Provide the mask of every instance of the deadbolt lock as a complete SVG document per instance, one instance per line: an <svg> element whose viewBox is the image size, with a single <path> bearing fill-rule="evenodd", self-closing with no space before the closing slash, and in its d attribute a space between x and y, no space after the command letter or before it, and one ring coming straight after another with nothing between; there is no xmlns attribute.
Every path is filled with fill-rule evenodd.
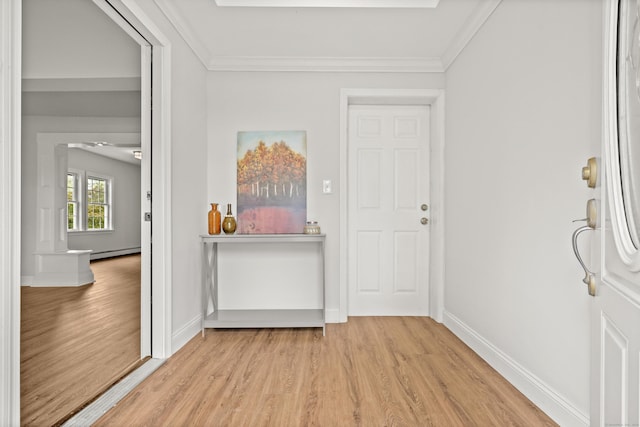
<svg viewBox="0 0 640 427"><path fill-rule="evenodd" d="M423 211L427 211L428 209L428 205L426 204L422 204L421 206L421 210Z"/></svg>
<svg viewBox="0 0 640 427"><path fill-rule="evenodd" d="M594 157L590 157L587 162L587 166L582 168L582 179L588 182L587 183L588 187L592 188L596 188L597 178L597 159Z"/></svg>

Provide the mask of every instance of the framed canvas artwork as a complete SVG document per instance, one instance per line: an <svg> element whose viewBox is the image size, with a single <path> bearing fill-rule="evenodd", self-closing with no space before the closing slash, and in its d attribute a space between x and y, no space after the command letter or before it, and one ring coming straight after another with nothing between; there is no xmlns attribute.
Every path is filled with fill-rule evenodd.
<svg viewBox="0 0 640 427"><path fill-rule="evenodd" d="M237 133L237 204L238 232L244 234L293 234L302 233L306 222L306 131L250 131Z"/></svg>

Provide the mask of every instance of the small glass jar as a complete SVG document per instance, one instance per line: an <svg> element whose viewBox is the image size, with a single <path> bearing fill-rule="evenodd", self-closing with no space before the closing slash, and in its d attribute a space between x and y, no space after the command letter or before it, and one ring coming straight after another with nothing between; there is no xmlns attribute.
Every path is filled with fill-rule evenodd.
<svg viewBox="0 0 640 427"><path fill-rule="evenodd" d="M317 221L307 221L303 231L304 234L319 234L321 233L320 228Z"/></svg>

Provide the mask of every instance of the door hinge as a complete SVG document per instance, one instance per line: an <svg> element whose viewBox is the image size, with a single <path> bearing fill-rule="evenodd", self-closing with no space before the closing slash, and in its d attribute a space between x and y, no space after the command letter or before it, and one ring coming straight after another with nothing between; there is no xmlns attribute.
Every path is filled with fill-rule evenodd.
<svg viewBox="0 0 640 427"><path fill-rule="evenodd" d="M147 221L151 221L151 212L145 212L144 215L144 220Z"/></svg>

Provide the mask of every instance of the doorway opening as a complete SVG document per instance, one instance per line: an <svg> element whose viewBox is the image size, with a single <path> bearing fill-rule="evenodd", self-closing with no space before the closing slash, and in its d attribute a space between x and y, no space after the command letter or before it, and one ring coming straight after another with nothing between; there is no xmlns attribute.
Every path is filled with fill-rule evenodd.
<svg viewBox="0 0 640 427"><path fill-rule="evenodd" d="M152 179L150 149L154 145L154 175L153 179L160 194L153 201L159 212L154 218L154 242L158 249L152 254L150 250L142 250L142 282L148 284L142 286L140 298L140 359L150 355L157 358L164 358L171 354L170 301L171 262L170 245L170 225L168 221L170 217L170 192L168 176L170 144L169 135L169 109L168 96L170 92L169 77L170 63L168 53L168 42L142 12L136 8L132 9L117 1L95 0L94 3L98 6L130 36L140 44L139 56L142 64L140 91L143 105L141 109L142 123L140 129L143 158L142 162L147 162L147 184L142 184L140 203L144 212L150 212L151 197L150 188ZM150 242L152 223L143 222L142 240ZM12 329L18 336L20 329L19 322L12 322ZM151 96L153 92L155 109L151 110ZM153 272L151 269L151 257L155 259ZM12 414L13 419L17 419L17 414ZM128 79L119 81L126 84ZM152 276L158 279L151 282ZM19 45L15 48L20 52ZM17 396L20 390L15 390ZM17 148L21 148L18 141ZM153 311L151 301L153 297Z"/></svg>
<svg viewBox="0 0 640 427"><path fill-rule="evenodd" d="M145 62L144 48L92 2L69 0L54 3L23 0L22 158L23 162L22 223L35 225L22 228L23 285L32 285L22 288L21 345L21 418L23 423L56 424L91 400L140 363L150 352L150 335L143 336L144 320L141 299L141 290L151 285L140 281L151 273L141 274L141 259L150 256L150 242L144 241L141 208L141 174L148 174L150 167L133 156L135 150L142 152L144 143L142 121L151 114L141 110L149 103L142 100L152 89L141 89L142 74L150 75L150 60ZM92 258L120 256L117 263L93 260L89 270L89 252ZM43 59L42 49L48 50L48 43L56 44L55 55ZM123 142L118 137L126 134L134 138ZM123 254L143 252L124 260Z"/></svg>

